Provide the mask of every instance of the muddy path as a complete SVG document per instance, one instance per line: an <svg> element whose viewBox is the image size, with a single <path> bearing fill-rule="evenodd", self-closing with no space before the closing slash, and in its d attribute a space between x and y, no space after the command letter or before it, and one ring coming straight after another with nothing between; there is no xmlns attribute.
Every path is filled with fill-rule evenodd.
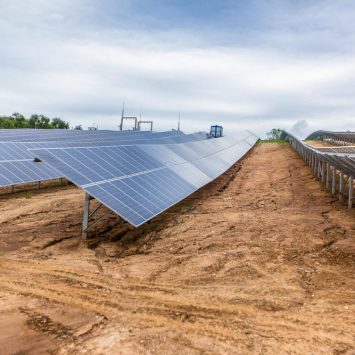
<svg viewBox="0 0 355 355"><path fill-rule="evenodd" d="M355 328L354 283L355 213L320 188L308 167L287 144L260 144L244 160L219 179L149 223L135 230L115 217L100 224L91 239L84 244L80 240L83 192L73 187L59 187L48 190L24 192L0 198L0 341L2 354L28 353L33 354L60 353L168 354L233 353L353 353Z"/></svg>

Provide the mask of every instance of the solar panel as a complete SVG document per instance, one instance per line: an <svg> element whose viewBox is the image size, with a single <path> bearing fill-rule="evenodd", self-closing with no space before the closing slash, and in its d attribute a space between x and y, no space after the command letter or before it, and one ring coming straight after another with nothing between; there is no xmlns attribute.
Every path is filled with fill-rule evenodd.
<svg viewBox="0 0 355 355"><path fill-rule="evenodd" d="M33 154L57 170L64 176L101 202L133 225L138 226L167 209L222 174L244 155L255 143L258 138L250 132L243 132L235 136L185 142L174 144L159 144L94 147L41 149L32 150Z"/></svg>
<svg viewBox="0 0 355 355"><path fill-rule="evenodd" d="M35 182L45 180L60 178L62 175L46 164L40 163L35 163L31 160L19 160L15 161L5 161L0 162L0 187L9 186L19 184Z"/></svg>
<svg viewBox="0 0 355 355"><path fill-rule="evenodd" d="M35 157L28 149L45 148L82 147L103 147L109 145L125 145L134 143L135 145L146 144L159 144L157 143L171 144L206 139L206 133L187 135L179 131L156 132L118 131L78 131L78 134L73 134L73 131L59 130L25 130L31 132L23 134L22 130L15 130L25 139L29 139L29 133L37 137L32 137L32 141L0 142L0 187L18 184L51 179L55 179L59 177L58 172L52 169L45 163L34 163L30 161ZM55 131L56 139L60 137L70 137L71 140L55 141L40 140L44 137L53 137L53 131ZM23 160L28 160L26 174L20 174ZM19 139L15 132L7 133L2 136L15 137L11 139ZM16 171L15 176L11 174L11 170ZM38 142L35 141L39 137Z"/></svg>

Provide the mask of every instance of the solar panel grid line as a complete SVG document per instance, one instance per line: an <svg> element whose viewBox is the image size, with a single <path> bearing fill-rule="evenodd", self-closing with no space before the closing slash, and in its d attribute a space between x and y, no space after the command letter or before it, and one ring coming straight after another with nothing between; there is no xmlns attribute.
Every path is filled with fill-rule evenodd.
<svg viewBox="0 0 355 355"><path fill-rule="evenodd" d="M82 173L77 170L77 168L72 167L71 170L73 170L77 173L78 177L82 180L85 179L86 181L93 182L90 178L86 177L84 177ZM68 165L63 158L65 158L64 155L60 156L61 155L57 155L57 160L62 163L62 169L63 167L63 166ZM63 150L61 148L59 151L63 152ZM74 159L76 160L75 157ZM59 168L60 170L60 165ZM84 167L85 169L85 166Z"/></svg>
<svg viewBox="0 0 355 355"><path fill-rule="evenodd" d="M118 156L115 151L113 151L109 149L107 149L107 153L104 149L99 148L99 150L102 156L107 158L105 160L111 165L109 166L114 166L114 169L118 174L120 170L121 171L125 174L130 174L134 167L130 162L128 162L124 159L125 155L126 154L121 154L121 156ZM93 149L92 151L96 156L97 154Z"/></svg>
<svg viewBox="0 0 355 355"><path fill-rule="evenodd" d="M80 186L84 188L85 188L106 183L110 183L116 181L122 180L128 178L134 177L136 176L143 175L156 171L158 171L166 168L164 167L161 167L153 169L134 173L133 173L129 175L124 175L116 177L109 179L102 180L95 182L90 183L83 185Z"/></svg>
<svg viewBox="0 0 355 355"><path fill-rule="evenodd" d="M164 205L165 202L166 204L166 197L165 199L161 196L162 192L162 191L166 190L166 187L161 185L159 190L156 189L153 184L146 179L147 180L142 180L142 176L140 176L140 180L137 176L134 180L133 177L129 178L128 179L131 185L135 186L137 192L139 192L144 195L149 197L150 201L154 201L155 205L159 207L159 206ZM149 188L145 188L146 185ZM169 200L171 200L171 195Z"/></svg>
<svg viewBox="0 0 355 355"><path fill-rule="evenodd" d="M3 186L8 186L12 185L12 181L9 179L4 175L2 174L4 173L0 173L0 184Z"/></svg>
<svg viewBox="0 0 355 355"><path fill-rule="evenodd" d="M36 163L25 161L27 162L21 162L17 163L13 162L13 163L16 167L17 168L22 170L20 171L24 171L22 169L26 170L26 176L27 174L29 180L36 181L46 180L48 179L57 178L61 177L59 173L54 171L53 168L51 168L42 163ZM27 180L23 180L24 184Z"/></svg>
<svg viewBox="0 0 355 355"><path fill-rule="evenodd" d="M0 187L6 187L18 184L31 183L40 181L45 180L44 177L50 179L54 179L59 178L62 176L54 170L48 166L44 166L38 169L36 164L31 161L24 161L19 164L14 164L14 162L0 164L0 177L2 177L0 180ZM29 173L32 169L32 171L29 175Z"/></svg>
<svg viewBox="0 0 355 355"><path fill-rule="evenodd" d="M117 167L112 164L112 160L110 159L114 159L113 157L108 155L106 152L102 151L102 155L107 158L105 159L106 163L115 171L118 171L118 167ZM100 156L94 151L93 150L93 154L96 155L97 159L100 159Z"/></svg>
<svg viewBox="0 0 355 355"><path fill-rule="evenodd" d="M118 200L113 194L100 186L95 185L87 189L91 196L95 198L112 211L112 205L123 207L126 212L126 218L129 222L133 224L135 223L139 223L144 220L144 217L139 214L134 208L135 207L124 203L122 200ZM130 222L135 221L134 223ZM128 214L127 212L128 209Z"/></svg>
<svg viewBox="0 0 355 355"><path fill-rule="evenodd" d="M197 190L194 189L190 189L192 190L185 190L185 192L182 190L174 196L178 198L173 199L173 203L169 203L162 208L157 212L155 213L151 213L147 216L145 216L145 219L139 222L138 223L133 221L131 223L136 227L138 227L146 222L146 221L151 219L157 216L163 212L168 208L180 202ZM174 186L174 184L169 183L170 186Z"/></svg>
<svg viewBox="0 0 355 355"><path fill-rule="evenodd" d="M30 165L26 166L26 165L22 163L24 162L20 162L17 164L17 168L20 169L21 169L22 173L28 177L30 179L31 177L35 177L37 181L38 180L41 180L41 177L35 169L32 169Z"/></svg>
<svg viewBox="0 0 355 355"><path fill-rule="evenodd" d="M21 178L21 174L27 176L22 170L20 175L17 166L12 166L12 165L10 162L9 165L11 169L7 168L9 167L5 165L2 166L7 172L5 176L8 177L12 178L14 181L18 181L20 182L25 181ZM8 180L11 181L13 180Z"/></svg>
<svg viewBox="0 0 355 355"><path fill-rule="evenodd" d="M155 213L150 212L152 211L147 211L147 214L143 215L136 210L134 210L122 201L122 200L118 201L125 206L131 211L129 214L125 214L125 219L127 220L136 227L137 227L146 222L147 220L159 215L162 211L161 209ZM182 194L178 189L174 188L176 192L173 197L180 196L178 202L182 200L192 193L193 189L190 190ZM88 189L89 192L96 198L110 209L112 209L112 205L107 204L102 201L102 197L98 194L98 196L95 196L95 191ZM172 202L176 203L176 198L173 198L165 202L164 210L171 206ZM159 191L158 188L161 189L162 181L163 180L159 180L159 184L155 189L155 191ZM110 195L114 198L116 203L117 200L114 195L110 193ZM169 187L173 186L169 180ZM134 213L132 216L132 210Z"/></svg>
<svg viewBox="0 0 355 355"><path fill-rule="evenodd" d="M130 186L132 185L131 180L125 180L127 179L120 181L120 182L124 187L125 185L125 189L122 189L121 192L125 194L130 198L132 199L146 210L146 212L154 211L156 212L160 209L158 205L154 204L153 200L149 200L146 196L148 191L146 189L143 194L139 194L137 190L134 189ZM137 202L140 198L141 202Z"/></svg>
<svg viewBox="0 0 355 355"><path fill-rule="evenodd" d="M146 185L150 187L149 188L154 190L156 195L159 196L160 200L165 201L172 201L176 195L177 194L179 193L179 190L171 184L167 185L165 183L157 173L156 175L146 174L148 175L143 176L139 175L131 178L132 179L134 179L139 182L142 186ZM159 180L159 187L158 189L155 185ZM154 175L155 177L153 180L152 176Z"/></svg>
<svg viewBox="0 0 355 355"><path fill-rule="evenodd" d="M112 191L118 190L120 196L121 202L125 201L129 202L129 204L125 203L127 206L131 206L134 211L138 214L144 218L145 214L149 214L149 210L145 205L143 200L146 199L142 195L139 202L137 198L136 199L132 197L131 196L132 192L127 191L127 189L123 189L121 181L117 181L114 183L107 183L112 187ZM115 196L116 194L112 195Z"/></svg>
<svg viewBox="0 0 355 355"><path fill-rule="evenodd" d="M29 161L33 161L33 157L32 159L24 159L8 160L0 160L0 163L13 162Z"/></svg>
<svg viewBox="0 0 355 355"><path fill-rule="evenodd" d="M134 194L143 196L148 206L151 205L157 211L164 202L164 200L158 197L153 194L147 189L146 189L140 184L136 182L131 178L129 178L125 180L127 181L122 181L123 184L132 191L134 191L134 193L129 196L134 196Z"/></svg>

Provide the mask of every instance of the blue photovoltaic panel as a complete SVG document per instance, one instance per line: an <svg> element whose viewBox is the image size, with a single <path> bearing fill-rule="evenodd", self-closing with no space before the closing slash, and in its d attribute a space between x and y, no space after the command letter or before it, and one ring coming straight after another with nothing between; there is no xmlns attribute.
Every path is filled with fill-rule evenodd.
<svg viewBox="0 0 355 355"><path fill-rule="evenodd" d="M98 147L113 146L151 144L173 144L206 139L206 134L202 133L186 135L180 131L154 132L122 131L78 131L56 130L0 130L0 187L17 184L58 178L58 172L53 170L45 163L35 163L31 161L34 157L29 149L49 148L79 147ZM27 164L32 169L23 174L18 173L22 165L21 161L29 160ZM16 171L15 177L8 172L9 164L12 170ZM80 157L80 150L78 149L79 159ZM8 141L11 139L16 141Z"/></svg>
<svg viewBox="0 0 355 355"><path fill-rule="evenodd" d="M187 141L174 144L145 144L125 146L37 149L32 151L33 154L57 170L71 181L82 188L119 215L135 226L139 226L178 202L222 174L244 155L254 145L258 138L253 134L246 131L232 137Z"/></svg>
<svg viewBox="0 0 355 355"><path fill-rule="evenodd" d="M48 165L43 163L35 163L31 160L20 160L18 161L14 161L0 162L0 186L8 186L13 185L33 182L59 178L63 176Z"/></svg>

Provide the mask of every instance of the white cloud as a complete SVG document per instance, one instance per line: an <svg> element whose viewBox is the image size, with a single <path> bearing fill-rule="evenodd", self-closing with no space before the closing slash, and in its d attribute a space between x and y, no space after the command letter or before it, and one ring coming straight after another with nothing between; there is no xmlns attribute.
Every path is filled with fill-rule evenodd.
<svg viewBox="0 0 355 355"><path fill-rule="evenodd" d="M297 121L305 119L315 128L354 129L355 106L352 96L355 86L355 56L352 52L334 51L307 52L283 50L273 42L283 43L280 34L270 38L272 31L262 36L267 42L258 46L246 44L217 46L203 38L200 47L196 46L196 37L194 33L172 31L168 33L144 32L137 30L109 29L92 25L81 29L77 13L82 9L83 3L79 1L32 1L36 5L21 13L21 5L26 6L23 1L4 2L0 0L0 5L5 7L6 21L0 27L0 76L6 84L0 87L1 114L17 111L27 114L39 112L54 116L61 116L73 125L81 123L86 126L96 122L103 128L116 128L123 99L133 115L142 112L145 118L155 119L155 128L166 129L175 124L178 111L182 111L183 127L187 130L208 129L208 123L220 122L229 129L248 128L261 134L274 126L290 127ZM327 3L328 8L315 15L315 23L322 22L330 16L332 5ZM311 15L320 9L307 8L307 17L299 22L304 24L312 21ZM293 33L299 43L307 42L307 35ZM295 26L295 16L290 17L290 22ZM346 27L343 23L340 30L346 32Z"/></svg>

